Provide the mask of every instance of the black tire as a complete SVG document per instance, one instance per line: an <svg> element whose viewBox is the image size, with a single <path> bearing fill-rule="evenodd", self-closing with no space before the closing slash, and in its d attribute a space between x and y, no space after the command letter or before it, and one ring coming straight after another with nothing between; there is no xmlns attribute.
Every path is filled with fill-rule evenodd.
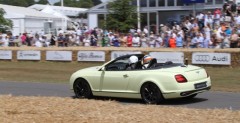
<svg viewBox="0 0 240 123"><path fill-rule="evenodd" d="M192 99L198 95L196 94L191 95L183 98L188 99Z"/></svg>
<svg viewBox="0 0 240 123"><path fill-rule="evenodd" d="M149 82L147 83L146 83L142 86L140 91L142 99L146 104L158 104L162 101L164 100L164 99L160 90L156 84Z"/></svg>
<svg viewBox="0 0 240 123"><path fill-rule="evenodd" d="M73 88L75 95L76 98L88 98L88 99L92 97L92 92L90 87L87 81L83 79L77 79L74 83Z"/></svg>

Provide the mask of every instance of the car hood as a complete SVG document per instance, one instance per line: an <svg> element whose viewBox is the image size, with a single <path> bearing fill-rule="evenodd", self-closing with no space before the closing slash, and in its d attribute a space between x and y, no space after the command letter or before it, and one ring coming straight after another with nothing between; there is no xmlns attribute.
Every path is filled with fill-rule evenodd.
<svg viewBox="0 0 240 123"><path fill-rule="evenodd" d="M90 67L79 70L80 71L97 71L102 67L100 66L93 66L95 67Z"/></svg>

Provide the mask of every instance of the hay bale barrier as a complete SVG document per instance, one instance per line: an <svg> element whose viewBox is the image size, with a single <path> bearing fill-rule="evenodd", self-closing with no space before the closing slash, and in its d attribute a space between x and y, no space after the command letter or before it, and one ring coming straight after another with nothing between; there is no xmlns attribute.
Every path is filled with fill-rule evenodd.
<svg viewBox="0 0 240 123"><path fill-rule="evenodd" d="M236 123L240 121L240 111L234 111L227 109L195 109L180 107L173 107L158 105L147 105L141 104L131 105L133 104L125 105L121 104L117 102L108 100L106 101L98 100L76 99L69 98L49 97L15 97L8 95L0 96L0 123L27 123L31 122L42 123L75 123L79 122L90 123L111 123L122 122L126 123L129 122L136 123L134 122L153 123Z"/></svg>
<svg viewBox="0 0 240 123"><path fill-rule="evenodd" d="M22 51L26 50L35 51L40 51L41 53L41 58L40 62L45 62L46 60L46 52L49 51L72 51L72 62L78 62L77 59L78 56L77 55L78 51L104 51L105 53L105 60L107 61L111 60L111 52L114 51L139 51L145 54L147 54L150 52L183 52L184 54L184 59L188 58L190 65L192 62L192 55L194 52L211 53L230 53L231 55L231 65L221 65L220 66L226 67L239 67L240 65L240 48L232 49L187 49L179 48L181 49L159 48L143 48L115 47L49 47L45 48L27 47L7 47L5 48L1 47L0 50L8 50L12 51L12 60L9 61L19 62L18 61L20 60L17 60L17 51ZM200 66L204 66L219 67L218 65L202 65Z"/></svg>

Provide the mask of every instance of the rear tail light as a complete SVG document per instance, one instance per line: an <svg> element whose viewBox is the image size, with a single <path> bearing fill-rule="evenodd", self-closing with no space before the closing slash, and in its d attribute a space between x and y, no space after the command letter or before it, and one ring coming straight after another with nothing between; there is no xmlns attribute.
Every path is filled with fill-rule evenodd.
<svg viewBox="0 0 240 123"><path fill-rule="evenodd" d="M176 77L175 78L178 83L183 83L187 82L187 80L183 75L179 74L174 76Z"/></svg>

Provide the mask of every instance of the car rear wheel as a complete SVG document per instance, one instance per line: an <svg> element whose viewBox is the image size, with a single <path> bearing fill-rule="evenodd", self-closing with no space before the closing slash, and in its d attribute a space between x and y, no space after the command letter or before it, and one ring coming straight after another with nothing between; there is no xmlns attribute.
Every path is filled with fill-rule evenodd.
<svg viewBox="0 0 240 123"><path fill-rule="evenodd" d="M90 87L87 81L83 79L77 79L74 83L73 87L76 98L91 98L92 96L92 92Z"/></svg>
<svg viewBox="0 0 240 123"><path fill-rule="evenodd" d="M142 99L145 103L150 104L158 104L162 101L164 100L164 99L160 90L156 84L152 83L145 83L141 88L140 92L141 94Z"/></svg>

